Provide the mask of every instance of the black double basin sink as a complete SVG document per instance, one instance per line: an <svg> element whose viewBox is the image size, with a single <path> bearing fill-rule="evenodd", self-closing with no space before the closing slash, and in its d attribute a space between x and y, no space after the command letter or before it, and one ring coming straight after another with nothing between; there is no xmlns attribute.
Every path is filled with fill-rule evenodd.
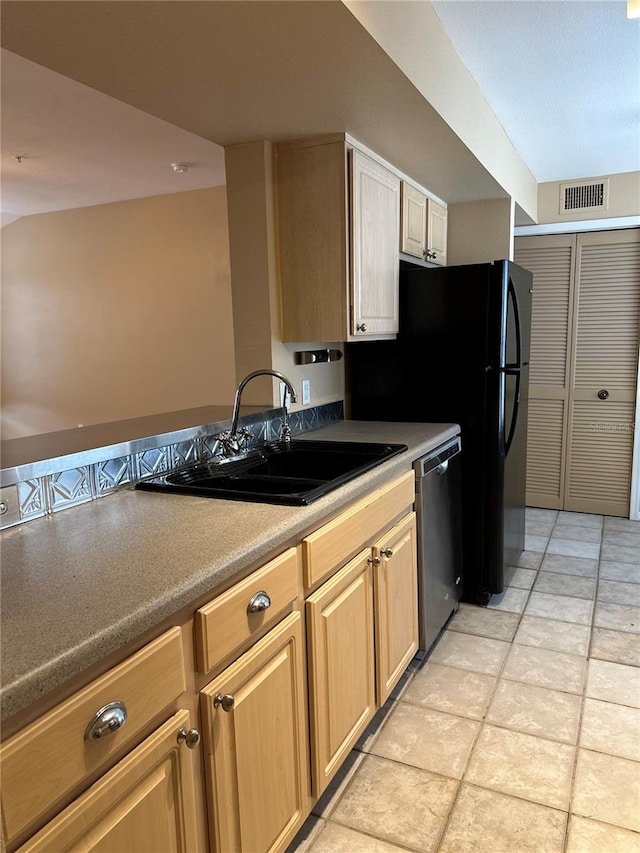
<svg viewBox="0 0 640 853"><path fill-rule="evenodd" d="M293 440L288 443L269 444L252 451L246 458L223 461L211 461L139 482L135 487L140 490L159 491L215 498L289 505L306 505L407 449L407 445L332 441Z"/></svg>

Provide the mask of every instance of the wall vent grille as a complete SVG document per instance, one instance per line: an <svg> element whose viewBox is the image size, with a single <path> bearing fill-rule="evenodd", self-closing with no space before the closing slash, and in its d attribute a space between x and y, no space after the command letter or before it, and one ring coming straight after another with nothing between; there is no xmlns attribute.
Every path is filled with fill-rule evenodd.
<svg viewBox="0 0 640 853"><path fill-rule="evenodd" d="M560 213L571 213L576 211L606 209L608 205L608 179L596 182L566 183L560 185Z"/></svg>

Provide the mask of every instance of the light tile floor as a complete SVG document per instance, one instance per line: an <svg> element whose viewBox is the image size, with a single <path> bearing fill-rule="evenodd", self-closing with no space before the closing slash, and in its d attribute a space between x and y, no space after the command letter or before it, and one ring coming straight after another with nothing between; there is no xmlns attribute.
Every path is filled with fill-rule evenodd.
<svg viewBox="0 0 640 853"><path fill-rule="evenodd" d="M640 522L586 514L528 508L526 550L510 587L485 608L462 604L426 660L414 660L390 700L381 709L289 849L288 853L395 853L399 851L469 853L640 853Z"/></svg>

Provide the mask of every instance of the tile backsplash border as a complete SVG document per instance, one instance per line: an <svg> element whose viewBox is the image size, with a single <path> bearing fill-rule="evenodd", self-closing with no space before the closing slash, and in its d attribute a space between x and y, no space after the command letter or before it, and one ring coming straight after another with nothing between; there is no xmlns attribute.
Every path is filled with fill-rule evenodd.
<svg viewBox="0 0 640 853"><path fill-rule="evenodd" d="M216 436L231 424L225 423L210 424L212 431L158 447L152 438L149 446L127 455L119 455L109 458L19 481L16 485L19 505L19 520L14 517L6 524L0 516L0 530L27 522L113 494L122 489L129 489L141 480L191 464L208 460L220 451ZM344 404L341 401L288 413L292 436L344 419ZM239 422L251 432L251 445L279 439L282 424L280 415L270 414L262 420L254 415ZM55 469L55 460L50 461Z"/></svg>

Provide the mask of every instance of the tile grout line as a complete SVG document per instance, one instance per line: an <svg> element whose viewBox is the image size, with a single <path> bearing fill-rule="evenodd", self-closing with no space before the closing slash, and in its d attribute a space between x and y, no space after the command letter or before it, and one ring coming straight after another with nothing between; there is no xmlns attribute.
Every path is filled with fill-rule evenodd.
<svg viewBox="0 0 640 853"><path fill-rule="evenodd" d="M517 632L519 628L536 579L539 571L539 566L531 586L528 591L522 610L516 614L518 618L509 644L510 648L506 651L499 669L495 675L495 682L489 696L482 716L479 722L478 729L475 735L464 764L458 783L458 787L450 808L447 813L440 832L435 849L436 853L439 849L449 827L454 810L459 800L463 785L473 785L478 788L484 787L466 781L466 776L475 750L486 722L486 718L494 699L503 672L512 649ZM486 608L495 612L510 612L508 611L500 611L496 609Z"/></svg>
<svg viewBox="0 0 640 853"><path fill-rule="evenodd" d="M570 596L583 600L591 600L592 604L589 626L589 636L585 654L573 656L584 658L584 666L581 690L579 694L563 690L557 691L580 697L580 708L576 729L575 744L569 744L574 750L568 796L568 806L564 809L514 794L483 786L475 782L465 781L471 760L484 727L492 724L486 721L501 681L514 683L531 684L530 682L518 682L503 675L514 645L526 646L525 642L516 644L515 640L541 571L548 571L542 568L555 527L560 523L559 512L555 510L555 520L546 539L546 545L529 588L522 591L527 593L520 611L511 611L497 607L485 609L489 612L500 613L518 616L511 637L508 643L509 647L495 673L470 670L431 660L431 655L447 631L481 637L492 640L500 639L482 633L452 629L447 624L432 647L428 656L412 667L410 674L398 693L390 697L391 703L366 749L361 749L361 759L352 776L347 781L328 815L317 815L317 819L322 824L318 833L314 833L314 840L310 848L311 853L317 837L327 823L332 822L370 838L374 838L393 845L400 850L414 851L424 853L423 850L389 839L381 839L370 831L359 829L334 819L333 815L350 788L358 774L362 762L369 756L413 769L420 769L415 764L371 752L381 735L389 720L390 716L401 702L409 706L420 707L470 722L478 723L478 727L468 752L459 779L440 772L428 770L430 774L456 783L455 795L443 816L441 828L434 839L435 846L430 846L428 850L438 852L451 824L451 818L458 804L463 784L479 789L516 799L561 813L565 815L562 850L566 852L569 841L569 825L572 815L576 814L573 810L578 761L587 691L591 657L593 647L596 609L599 599L600 576L605 529L604 518L602 522L596 569L594 593L592 599L587 599L580 596ZM437 708L433 708L403 698L414 679L429 663L466 672L490 675L496 680L487 696L481 719L477 719ZM555 617L537 616L541 620L559 621L564 624L578 626L584 623L568 622ZM554 743L566 743L566 741L557 741L529 732L522 733ZM628 829L625 827L597 818L591 819L615 828ZM549 572L557 576L586 577L562 572ZM508 731L518 731L505 725L495 724L499 728L503 728ZM538 593L538 594L562 597L562 593ZM458 611L455 611L450 619L453 619ZM583 819L590 816L577 815ZM552 691L557 688L544 688ZM612 753L601 752L606 756ZM536 685L543 689L545 685ZM614 631L619 629L609 628Z"/></svg>
<svg viewBox="0 0 640 853"><path fill-rule="evenodd" d="M602 537L604 533L604 520L603 520L596 571L593 605L591 615L589 639L587 649L583 682L580 700L580 707L576 735L575 754L573 758L568 801L567 818L563 848L563 853L567 853L567 849L569 842L569 832L572 815L576 814L573 810L579 754L585 703L590 665L590 655L592 645L596 603L598 590L602 544Z"/></svg>

